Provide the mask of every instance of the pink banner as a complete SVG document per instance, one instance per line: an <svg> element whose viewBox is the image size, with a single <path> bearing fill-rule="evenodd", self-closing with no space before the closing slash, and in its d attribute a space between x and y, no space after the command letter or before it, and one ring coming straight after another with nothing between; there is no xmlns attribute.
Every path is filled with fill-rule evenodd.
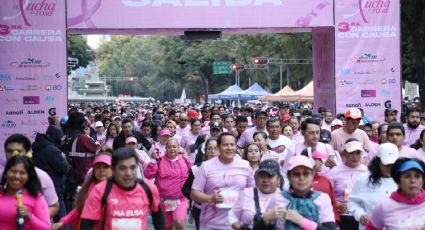
<svg viewBox="0 0 425 230"><path fill-rule="evenodd" d="M149 28L181 28L185 29L194 28L255 28L288 27L333 26L333 0L327 0L115 0L111 1L93 0L75 0L67 2L68 28L95 28L106 29L115 28L120 29Z"/></svg>
<svg viewBox="0 0 425 230"><path fill-rule="evenodd" d="M400 5L399 1L393 0L339 0L335 2L335 14L336 26L335 38L336 44L335 51L336 105L337 111L342 112L351 107L360 107L364 109L366 115L370 116L374 120L383 121L384 113L385 108L393 107L400 111L401 105L400 49Z"/></svg>
<svg viewBox="0 0 425 230"><path fill-rule="evenodd" d="M21 133L29 137L33 140L35 131L45 132L48 125L47 121L48 115L55 115L62 116L66 114L67 102L66 48L65 2L53 0L10 0L2 2L0 10L0 97L2 103L0 107L0 160L4 160L3 142L11 133Z"/></svg>

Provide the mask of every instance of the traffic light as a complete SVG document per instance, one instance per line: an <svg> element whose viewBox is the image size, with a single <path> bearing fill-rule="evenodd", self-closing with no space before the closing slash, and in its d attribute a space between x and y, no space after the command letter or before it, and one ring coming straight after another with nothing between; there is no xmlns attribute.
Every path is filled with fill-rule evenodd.
<svg viewBox="0 0 425 230"><path fill-rule="evenodd" d="M232 64L231 67L232 71L243 70L244 69L244 65L240 64Z"/></svg>
<svg viewBox="0 0 425 230"><path fill-rule="evenodd" d="M268 59L263 57L257 57L253 59L253 64L258 65L266 65L268 63Z"/></svg>

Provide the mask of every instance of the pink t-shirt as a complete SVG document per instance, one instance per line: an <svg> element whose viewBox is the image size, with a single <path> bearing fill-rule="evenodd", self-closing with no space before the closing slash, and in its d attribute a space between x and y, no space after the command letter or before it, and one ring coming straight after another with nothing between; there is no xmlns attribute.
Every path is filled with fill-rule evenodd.
<svg viewBox="0 0 425 230"><path fill-rule="evenodd" d="M246 145L254 142L254 141L253 137L254 133L261 131L256 128L258 127L253 127L245 130L242 134L237 143L237 146L240 148L245 148ZM266 131L264 128L264 132L268 135L267 129Z"/></svg>
<svg viewBox="0 0 425 230"><path fill-rule="evenodd" d="M417 155L418 159L423 160L421 161L425 162L425 153L422 148L419 148L417 151L418 154Z"/></svg>
<svg viewBox="0 0 425 230"><path fill-rule="evenodd" d="M31 216L31 217L28 221L24 223L24 230L49 230L51 229L49 212L48 207L44 198L41 193L36 197L31 196L25 188L22 199L23 204L27 209ZM16 197L14 196L5 195L1 189L0 192L0 229L17 229L17 221L16 217L17 213L17 204Z"/></svg>
<svg viewBox="0 0 425 230"><path fill-rule="evenodd" d="M369 138L366 133L362 130L360 129L356 129L353 133L349 134L345 132L343 128L339 128L341 129L334 130L331 134L332 138L331 144L334 149L340 153L341 153L346 141L350 138L355 138L362 143L363 147L366 152L368 152L370 148L369 141L370 143Z"/></svg>
<svg viewBox="0 0 425 230"><path fill-rule="evenodd" d="M176 133L175 134L180 136L183 137L185 135L190 133L190 126L188 125L184 128L183 128L178 125L177 125L176 129Z"/></svg>
<svg viewBox="0 0 425 230"><path fill-rule="evenodd" d="M333 187L335 192L337 202L345 203L347 202L352 189L356 180L357 176L363 172L367 172L368 170L366 166L362 164L355 168L348 167L344 164L333 167L333 169L328 172L327 176ZM345 215L350 215L347 213L339 213Z"/></svg>
<svg viewBox="0 0 425 230"><path fill-rule="evenodd" d="M122 229L134 230L145 229L147 228L147 216L150 210L155 212L158 211L159 203L160 202L158 189L147 180L143 180L149 187L152 193L153 201L153 205L149 206L149 200L146 194L140 184L137 184L133 190L124 190L114 184L107 199L107 209L105 225L105 230ZM101 204L101 200L104 193L107 181L103 181L96 185L90 193L86 201L81 215L81 219L85 219L98 221L94 229L101 229L101 225L103 216L103 208Z"/></svg>
<svg viewBox="0 0 425 230"><path fill-rule="evenodd" d="M196 140L199 135L194 135L194 134L190 132L190 133L183 136L180 143L180 146L186 150L187 154L191 155L191 145L193 145L196 141Z"/></svg>
<svg viewBox="0 0 425 230"><path fill-rule="evenodd" d="M332 206L330 198L328 194L322 193L320 191L320 195L314 200L314 202L317 206L319 209L319 215L320 223L335 222L335 219L333 211L333 206ZM289 204L289 200L284 197L285 196L278 194L280 195L273 196L266 208L266 212L276 207L281 207L286 209L286 208ZM284 229L285 224L284 220L280 220L279 226L276 226L276 229Z"/></svg>
<svg viewBox="0 0 425 230"><path fill-rule="evenodd" d="M194 190L200 191L210 196L217 192L230 190L239 192L248 187L254 187L254 181L253 172L247 161L235 156L233 162L229 164L223 164L217 156L207 161L203 162L195 176L192 188ZM216 229L230 229L230 225L227 218L229 212L229 208L220 208L216 207L216 204L208 203L202 203L200 220L201 222L201 227Z"/></svg>
<svg viewBox="0 0 425 230"><path fill-rule="evenodd" d="M253 224L253 219L256 213L253 188L247 188L242 191L239 196L237 201L232 209L232 211L235 217L235 220L231 220L231 224L239 220L242 226L249 226L251 229ZM280 196L281 191L278 189L273 193L269 194L265 194L258 190L258 197L261 213L264 215L266 208L272 199L277 199L273 196Z"/></svg>
<svg viewBox="0 0 425 230"><path fill-rule="evenodd" d="M413 158L418 158L418 153L415 149L411 148L408 146L402 146L401 150L400 151L400 157Z"/></svg>
<svg viewBox="0 0 425 230"><path fill-rule="evenodd" d="M405 138L403 144L409 146L414 143L420 138L420 134L425 127L425 126L419 125L416 129L412 129L407 126L407 124L404 125L405 131Z"/></svg>
<svg viewBox="0 0 425 230"><path fill-rule="evenodd" d="M300 131L299 131L293 135L291 139L292 139L292 140L295 144L298 143L304 143L304 138Z"/></svg>
<svg viewBox="0 0 425 230"><path fill-rule="evenodd" d="M393 230L416 230L425 228L425 203L419 204L409 204L398 202L390 198L385 198L374 210L370 220L373 226L378 229Z"/></svg>

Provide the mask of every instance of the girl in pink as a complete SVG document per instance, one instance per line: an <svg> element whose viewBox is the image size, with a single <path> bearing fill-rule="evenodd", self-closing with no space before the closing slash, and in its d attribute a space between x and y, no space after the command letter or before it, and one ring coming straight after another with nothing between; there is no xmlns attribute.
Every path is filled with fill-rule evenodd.
<svg viewBox="0 0 425 230"><path fill-rule="evenodd" d="M166 229L185 229L185 223L186 213L188 206L188 202L181 191L183 186L189 175L192 164L189 158L182 156L179 152L179 146L176 140L170 139L166 145L166 153L163 158L158 158L157 154L154 154L151 161L144 170L144 174L147 179L154 179L160 195L162 208L164 212Z"/></svg>
<svg viewBox="0 0 425 230"><path fill-rule="evenodd" d="M274 151L270 150L270 147L268 146L267 139L267 134L264 132L257 132L253 134L253 136L254 142L258 144L261 149L262 156L261 157L261 161L268 159L272 159L278 161L279 159L279 155Z"/></svg>
<svg viewBox="0 0 425 230"><path fill-rule="evenodd" d="M366 229L373 230L379 229L394 230L403 229L408 230L425 229L425 192L423 188L425 181L425 163L417 159L399 158L392 167L391 172L391 176L398 186L398 190L392 193L390 197L383 200L374 210L366 226Z"/></svg>
<svg viewBox="0 0 425 230"><path fill-rule="evenodd" d="M244 155L243 159L247 160L249 163L251 167L254 172L259 168L261 156L262 156L261 150L258 144L254 143L251 143L246 146L244 150Z"/></svg>
<svg viewBox="0 0 425 230"><path fill-rule="evenodd" d="M337 207L338 211L340 215L340 226L342 230L349 229L358 230L358 222L355 220L353 215L349 213L347 204L350 194L355 182L358 175L364 172L367 172L368 170L366 166L361 164L362 155L364 152L361 142L354 138L349 138L345 143L343 154L345 158L345 164L335 166L332 170L328 172L327 176L333 187L336 195Z"/></svg>
<svg viewBox="0 0 425 230"><path fill-rule="evenodd" d="M111 157L106 153L99 153L95 158L93 165L93 172L90 177L83 185L78 195L76 202L76 207L70 212L65 216L61 218L61 220L53 225L53 229L56 230L62 229L66 226L73 224L75 230L80 230L80 216L86 200L90 192L96 184L100 182L105 180L112 175L111 162Z"/></svg>
<svg viewBox="0 0 425 230"><path fill-rule="evenodd" d="M7 161L1 182L2 186L0 190L0 229L50 230L50 218L47 204L41 193L41 185L31 160L24 156L18 155L20 156L14 156ZM20 226L18 229L18 221Z"/></svg>

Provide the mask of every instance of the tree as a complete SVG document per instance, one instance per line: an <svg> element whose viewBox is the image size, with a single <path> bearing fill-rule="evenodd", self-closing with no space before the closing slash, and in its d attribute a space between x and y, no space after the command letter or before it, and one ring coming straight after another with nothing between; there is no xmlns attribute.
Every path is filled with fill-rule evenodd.
<svg viewBox="0 0 425 230"><path fill-rule="evenodd" d="M425 54L425 44L422 39L425 35L425 2L422 0L407 0L405 1L401 1L401 14L402 50L402 79L419 84L419 92L421 105L425 105Z"/></svg>
<svg viewBox="0 0 425 230"><path fill-rule="evenodd" d="M86 67L89 63L95 59L95 55L93 49L87 45L86 39L83 36L79 35L68 35L67 38L67 53L68 57L78 58L78 65L75 66L70 69L68 67L68 73L69 75L71 69L74 70L80 67Z"/></svg>

